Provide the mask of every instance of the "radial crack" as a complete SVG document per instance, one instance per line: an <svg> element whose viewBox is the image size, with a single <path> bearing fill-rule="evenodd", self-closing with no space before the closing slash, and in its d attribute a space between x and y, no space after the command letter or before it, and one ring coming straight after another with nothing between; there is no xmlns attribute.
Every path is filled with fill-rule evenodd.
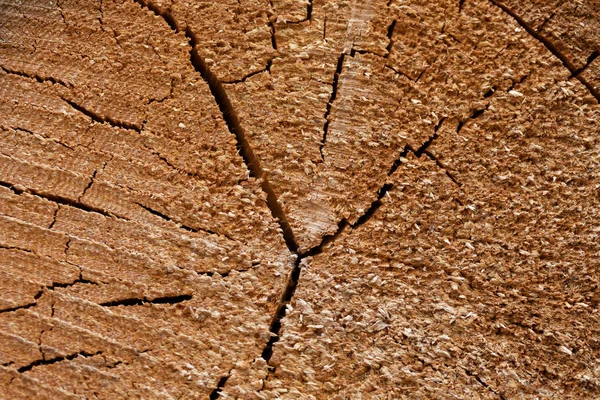
<svg viewBox="0 0 600 400"><path fill-rule="evenodd" d="M224 81L221 83L226 84L233 84L245 82L248 79L256 75L260 74L264 72L270 72L271 67L273 62L273 59L269 59L266 64L265 68L255 71L251 72L243 77L239 79L227 81Z"/></svg>
<svg viewBox="0 0 600 400"><path fill-rule="evenodd" d="M273 189L252 148L240 123L236 112L226 92L222 83L206 64L198 51L198 38L188 25L184 30L180 27L168 9L161 9L155 5L144 0L134 0L139 4L163 18L173 31L178 32L182 31L188 40L191 47L190 52L190 63L208 85L217 105L230 132L237 138L237 149L249 170L251 176L261 181L261 187L267 196L267 205L272 215L278 222L282 231L285 242L289 250L293 253L297 253L299 247L294 237L293 231Z"/></svg>
<svg viewBox="0 0 600 400"><path fill-rule="evenodd" d="M388 45L386 47L387 53L385 57L389 57L391 50L393 46L393 33L398 20L394 19L388 28L387 37L389 41Z"/></svg>
<svg viewBox="0 0 600 400"><path fill-rule="evenodd" d="M121 217L117 217L106 211L102 209L84 204L84 203L61 196L44 193L31 189L22 190L17 188L12 184L4 181L0 181L0 186L5 187L11 190L16 194L19 195L25 192L33 195L53 202L58 204L70 206L86 212L88 212L100 214L106 217L112 217L127 220L126 218Z"/></svg>
<svg viewBox="0 0 600 400"><path fill-rule="evenodd" d="M139 298L130 298L112 301L101 303L98 305L105 307L127 306L131 306L149 304L176 304L193 299L191 295L180 295L178 296L172 296L160 297L149 299L147 297Z"/></svg>
<svg viewBox="0 0 600 400"><path fill-rule="evenodd" d="M98 123L107 123L114 127L118 128L125 129L133 130L139 133L141 132L141 127L133 123L128 122L124 121L119 121L109 116L102 116L62 96L61 99L71 106L71 107L90 118L94 121Z"/></svg>
<svg viewBox="0 0 600 400"><path fill-rule="evenodd" d="M332 90L330 98L327 103L326 110L324 116L325 121L323 129L323 135L319 150L321 155L321 160L324 161L323 149L325 145L327 137L328 130L330 122L329 117L333 103L337 96L339 78L341 74L346 53L342 52L338 59L338 60L332 83Z"/></svg>
<svg viewBox="0 0 600 400"><path fill-rule="evenodd" d="M0 65L1 70L10 75L14 75L34 80L40 83L49 82L53 84L57 84L66 87L71 87L72 85L66 83L59 79L51 77L43 77L37 74L28 74L24 72L10 69Z"/></svg>
<svg viewBox="0 0 600 400"><path fill-rule="evenodd" d="M72 360L78 357L92 357L100 354L103 352L99 351L94 353L84 352L86 351L82 351L65 356L57 357L49 359L43 359L34 361L31 363L17 369L18 372L23 373L29 371L33 368L38 366L49 365L53 364L67 360Z"/></svg>
<svg viewBox="0 0 600 400"><path fill-rule="evenodd" d="M576 77L578 76L589 67L590 64L600 56L600 52L596 49L588 58L586 62L582 67L578 69L573 72L571 77Z"/></svg>
<svg viewBox="0 0 600 400"><path fill-rule="evenodd" d="M543 44L555 57L559 59L566 68L570 71L572 76L579 80L597 100L600 104L600 92L597 90L589 83L577 73L577 69L571 61L547 38L536 31L517 14L505 5L497 0L488 0L494 5L498 7L512 18L534 38Z"/></svg>
<svg viewBox="0 0 600 400"><path fill-rule="evenodd" d="M227 235L210 230L201 228L194 228L176 221L172 218L160 212L140 203L135 202L135 204L150 213L166 221L172 222L180 228L189 232L197 233L202 232L212 235L216 235L223 236L230 240L235 241L234 239Z"/></svg>
<svg viewBox="0 0 600 400"><path fill-rule="evenodd" d="M227 375L220 378L216 388L212 391L209 397L209 400L214 400L219 398L224 387L231 374L231 370L230 370Z"/></svg>

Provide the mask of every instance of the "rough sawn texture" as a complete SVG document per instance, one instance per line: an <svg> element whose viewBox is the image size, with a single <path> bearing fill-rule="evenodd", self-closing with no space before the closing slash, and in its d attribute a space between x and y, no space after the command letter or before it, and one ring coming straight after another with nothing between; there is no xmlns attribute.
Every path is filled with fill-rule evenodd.
<svg viewBox="0 0 600 400"><path fill-rule="evenodd" d="M453 1L250 0L210 2L155 0L27 0L0 5L0 398L147 399L430 399L595 398L600 396L599 288L600 110L600 10L594 1L469 0Z"/></svg>

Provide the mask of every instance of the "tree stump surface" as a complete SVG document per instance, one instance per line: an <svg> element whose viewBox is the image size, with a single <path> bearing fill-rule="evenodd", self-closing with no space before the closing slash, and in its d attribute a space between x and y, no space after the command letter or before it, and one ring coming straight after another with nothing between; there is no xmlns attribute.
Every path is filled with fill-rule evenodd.
<svg viewBox="0 0 600 400"><path fill-rule="evenodd" d="M0 399L590 399L600 397L600 6L597 1L527 0L218 0L7 0L0 7Z"/></svg>

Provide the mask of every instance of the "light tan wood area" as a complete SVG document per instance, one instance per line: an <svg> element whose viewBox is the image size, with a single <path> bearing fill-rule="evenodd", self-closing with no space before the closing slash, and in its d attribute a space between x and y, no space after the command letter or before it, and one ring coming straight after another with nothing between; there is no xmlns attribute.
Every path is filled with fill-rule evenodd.
<svg viewBox="0 0 600 400"><path fill-rule="evenodd" d="M596 1L486 0L269 0L10 0L0 4L0 399L592 399L600 397L600 8Z"/></svg>

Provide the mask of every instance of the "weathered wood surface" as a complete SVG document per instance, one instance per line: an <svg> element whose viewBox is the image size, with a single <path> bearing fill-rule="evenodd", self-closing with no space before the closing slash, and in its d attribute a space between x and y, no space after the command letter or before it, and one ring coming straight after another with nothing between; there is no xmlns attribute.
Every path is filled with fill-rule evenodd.
<svg viewBox="0 0 600 400"><path fill-rule="evenodd" d="M193 399L197 398L294 399L600 398L600 127L600 7L596 1L472 0L311 1L301 0L181 1L143 0L9 0L0 6L0 395L8 399Z"/></svg>

